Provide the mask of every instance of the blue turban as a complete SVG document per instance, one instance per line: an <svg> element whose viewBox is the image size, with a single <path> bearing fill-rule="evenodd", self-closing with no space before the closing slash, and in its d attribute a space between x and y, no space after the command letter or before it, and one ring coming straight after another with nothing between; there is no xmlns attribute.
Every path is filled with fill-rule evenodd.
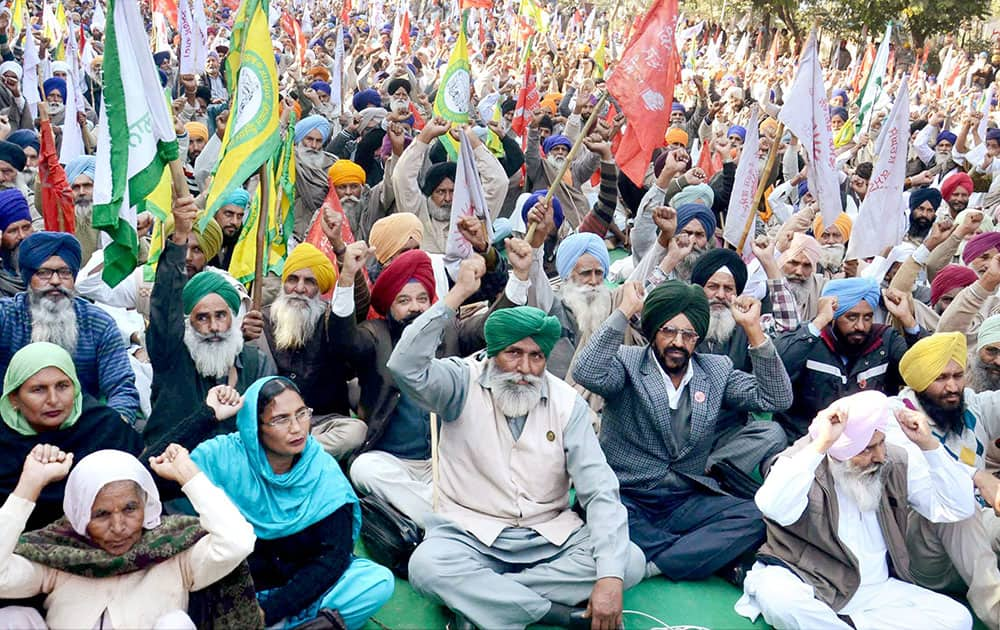
<svg viewBox="0 0 1000 630"><path fill-rule="evenodd" d="M304 118L295 125L294 142L296 144L300 143L305 137L309 133L313 130L319 130L322 136L324 144L328 141L331 130L331 126L328 120L324 117L320 115L312 115Z"/></svg>
<svg viewBox="0 0 1000 630"><path fill-rule="evenodd" d="M686 109L685 109L684 105L678 102L673 102L671 111L673 112L677 112L686 113Z"/></svg>
<svg viewBox="0 0 1000 630"><path fill-rule="evenodd" d="M605 276L609 273L610 260L607 247L603 239L593 233L587 232L581 232L569 236L560 243L556 251L556 268L561 278L568 280L579 258L584 254L591 254L600 262Z"/></svg>
<svg viewBox="0 0 1000 630"><path fill-rule="evenodd" d="M87 175L91 180L95 179L96 160L95 156L89 155L80 155L69 162L65 168L68 183L71 186L80 175Z"/></svg>
<svg viewBox="0 0 1000 630"><path fill-rule="evenodd" d="M18 260L21 276L25 284L29 286L31 278L38 269L52 256L59 256L72 271L75 276L80 269L82 254L80 243L73 234L59 232L36 232L25 239L20 243Z"/></svg>
<svg viewBox="0 0 1000 630"><path fill-rule="evenodd" d="M849 115L847 110L843 107L833 107L830 111L831 118L837 116L841 118L845 122L849 119Z"/></svg>
<svg viewBox="0 0 1000 630"><path fill-rule="evenodd" d="M521 211L525 225L527 225L528 215L529 211L540 201L544 199L548 191L547 189L542 189L534 192L526 199ZM555 195L551 199L551 203L553 211L553 218L556 229L560 228L564 219L563 209L559 200Z"/></svg>
<svg viewBox="0 0 1000 630"><path fill-rule="evenodd" d="M985 140L992 140L1000 142L1000 129L996 128L989 128L986 133L986 137Z"/></svg>
<svg viewBox="0 0 1000 630"><path fill-rule="evenodd" d="M564 146L569 150L572 146L572 141L567 136L559 134L560 135L552 135L545 139L542 144L543 149L546 154L556 147L559 146Z"/></svg>
<svg viewBox="0 0 1000 630"><path fill-rule="evenodd" d="M698 203L692 203L680 206L676 211L677 217L677 228L678 232L682 230L689 223L693 220L698 220L702 225L708 239L713 239L717 226L715 217L710 208Z"/></svg>
<svg viewBox="0 0 1000 630"><path fill-rule="evenodd" d="M935 147L943 141L947 141L954 146L957 140L957 135L949 131L945 130L940 132L937 137L935 141Z"/></svg>
<svg viewBox="0 0 1000 630"><path fill-rule="evenodd" d="M169 51L161 51L153 54L154 63L158 66L162 65L166 61L170 60L171 54Z"/></svg>
<svg viewBox="0 0 1000 630"><path fill-rule="evenodd" d="M838 300L837 308L834 314L835 319L853 308L863 300L869 304L874 312L877 307L881 294L879 285L874 278L858 278L835 279L828 281L821 292L821 296L835 296Z"/></svg>
<svg viewBox="0 0 1000 630"><path fill-rule="evenodd" d="M0 232L4 231L12 224L19 221L26 220L31 221L31 217L27 201L23 193L17 188L0 189Z"/></svg>
<svg viewBox="0 0 1000 630"><path fill-rule="evenodd" d="M512 236L513 231L510 219L506 217L498 217L493 223L493 230L494 234L492 244L499 249L503 249L505 239Z"/></svg>
<svg viewBox="0 0 1000 630"><path fill-rule="evenodd" d="M911 211L926 201L930 201L935 211L938 209L942 200L942 195L940 191L934 188L927 187L913 189L910 193L909 200L909 207Z"/></svg>
<svg viewBox="0 0 1000 630"><path fill-rule="evenodd" d="M33 148L36 152L40 152L40 143L39 136L33 129L20 129L8 135L7 141L17 145L23 149L29 147Z"/></svg>
<svg viewBox="0 0 1000 630"><path fill-rule="evenodd" d="M808 184L808 180L804 180L799 183L797 187L797 191L799 199L809 192Z"/></svg>
<svg viewBox="0 0 1000 630"><path fill-rule="evenodd" d="M245 209L248 205L250 201L250 193L241 187L236 187L224 199L223 205L234 205Z"/></svg>
<svg viewBox="0 0 1000 630"><path fill-rule="evenodd" d="M65 103L67 99L67 85L64 79L56 77L52 77L43 82L43 90L46 97L54 90L58 90L62 97L63 103Z"/></svg>
<svg viewBox="0 0 1000 630"><path fill-rule="evenodd" d="M843 99L843 103L846 105L848 101L848 94L846 90L842 88L837 88L832 93L832 98L840 97Z"/></svg>
<svg viewBox="0 0 1000 630"><path fill-rule="evenodd" d="M741 141L745 142L746 138L746 131L745 127L738 125L732 125L727 132L727 138L735 135L740 137Z"/></svg>
<svg viewBox="0 0 1000 630"><path fill-rule="evenodd" d="M354 95L352 100L352 104L355 111L359 112L368 107L382 107L382 98L376 90L370 88L359 92Z"/></svg>
<svg viewBox="0 0 1000 630"><path fill-rule="evenodd" d="M669 203L672 207L678 207L694 203L700 204L710 208L714 202L714 190L707 184L701 184L686 186L670 198Z"/></svg>
<svg viewBox="0 0 1000 630"><path fill-rule="evenodd" d="M319 80L313 82L310 86L313 90L323 92L328 96L332 96L332 89L330 83L323 81Z"/></svg>

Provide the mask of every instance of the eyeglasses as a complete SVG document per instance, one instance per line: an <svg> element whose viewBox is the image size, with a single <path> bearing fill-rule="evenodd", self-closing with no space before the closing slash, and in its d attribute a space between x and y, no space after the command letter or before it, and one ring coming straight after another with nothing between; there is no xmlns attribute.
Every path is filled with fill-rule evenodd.
<svg viewBox="0 0 1000 630"><path fill-rule="evenodd" d="M293 419L300 424L309 424L313 416L313 408L306 407L299 410L293 415L286 414L273 417L272 420L260 423L272 428L283 428L288 427Z"/></svg>
<svg viewBox="0 0 1000 630"><path fill-rule="evenodd" d="M54 274L58 274L58 278L65 280L72 279L74 275L73 271L68 267L63 267L58 269L44 268L40 268L35 271L34 275L43 281L47 281L51 279Z"/></svg>
<svg viewBox="0 0 1000 630"><path fill-rule="evenodd" d="M698 342L699 337L698 333L693 330L687 329L682 329L668 325L663 325L658 331L659 334L663 335L665 341L672 341L679 333L684 343L691 344Z"/></svg>

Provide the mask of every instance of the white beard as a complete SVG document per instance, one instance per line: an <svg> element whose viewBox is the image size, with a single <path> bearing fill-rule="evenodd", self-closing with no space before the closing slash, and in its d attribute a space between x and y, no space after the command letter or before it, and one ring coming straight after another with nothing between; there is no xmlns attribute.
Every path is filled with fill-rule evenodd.
<svg viewBox="0 0 1000 630"><path fill-rule="evenodd" d="M300 146L296 153L296 161L312 168L323 168L326 161L325 153L322 151Z"/></svg>
<svg viewBox="0 0 1000 630"><path fill-rule="evenodd" d="M451 215L451 207L450 205L446 207L437 205L430 199L428 199L428 212L433 220L443 222L450 221Z"/></svg>
<svg viewBox="0 0 1000 630"><path fill-rule="evenodd" d="M93 205L92 200L83 200L75 202L75 211L78 216L92 216Z"/></svg>
<svg viewBox="0 0 1000 630"><path fill-rule="evenodd" d="M326 311L326 304L318 294L310 299L282 292L271 305L270 318L273 329L275 344L279 351L303 349L307 341L311 339L319 321Z"/></svg>
<svg viewBox="0 0 1000 630"><path fill-rule="evenodd" d="M542 378L532 375L522 375L515 372L504 372L495 367L495 361L489 361L486 372L486 381L490 388L493 401L502 414L508 418L516 418L525 416L540 403ZM516 383L521 380L527 381L527 384Z"/></svg>
<svg viewBox="0 0 1000 630"><path fill-rule="evenodd" d="M820 266L824 269L834 271L839 271L843 264L845 256L846 248L843 244L822 245L819 261Z"/></svg>
<svg viewBox="0 0 1000 630"><path fill-rule="evenodd" d="M858 469L849 461L841 462L829 457L830 469L836 486L853 499L862 513L875 511L879 505L883 490L884 465L876 463L877 468Z"/></svg>
<svg viewBox="0 0 1000 630"><path fill-rule="evenodd" d="M710 308L710 317L709 326L705 338L710 341L717 343L724 343L729 341L736 327L736 323L731 311L727 305L724 306L713 303Z"/></svg>
<svg viewBox="0 0 1000 630"><path fill-rule="evenodd" d="M243 337L241 331L242 318L234 318L229 330L218 335L220 341L207 341L216 336L211 334L205 335L197 332L190 323L190 319L185 318L185 325L184 342L199 374L204 377L219 379L227 375L243 347Z"/></svg>
<svg viewBox="0 0 1000 630"><path fill-rule="evenodd" d="M561 295L564 304L574 315L577 326L577 334L576 345L578 349L585 346L593 333L597 330L610 315L612 310L612 296L610 290L604 285L594 287L569 280L562 288Z"/></svg>
<svg viewBox="0 0 1000 630"><path fill-rule="evenodd" d="M561 169L566 159L565 157L558 157L550 154L546 156L546 162L551 166L556 169Z"/></svg>
<svg viewBox="0 0 1000 630"><path fill-rule="evenodd" d="M31 342L50 342L63 348L72 355L76 352L78 333L76 314L73 305L73 293L65 289L60 289L63 293L63 297L55 298L43 296L41 292L29 288L30 309L32 322Z"/></svg>

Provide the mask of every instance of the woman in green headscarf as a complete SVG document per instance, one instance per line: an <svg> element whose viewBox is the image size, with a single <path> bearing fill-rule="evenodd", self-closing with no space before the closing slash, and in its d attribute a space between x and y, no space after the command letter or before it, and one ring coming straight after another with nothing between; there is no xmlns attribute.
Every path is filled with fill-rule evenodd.
<svg viewBox="0 0 1000 630"><path fill-rule="evenodd" d="M50 444L75 455L78 460L92 452L103 449L115 449L138 455L143 447L141 436L113 410L82 391L71 356L62 347L49 343L37 342L25 346L12 357L4 378L0 409L0 505L16 486L25 457L38 444ZM49 484L42 493L28 523L28 529L44 526L62 516L62 504L65 486L63 482Z"/></svg>

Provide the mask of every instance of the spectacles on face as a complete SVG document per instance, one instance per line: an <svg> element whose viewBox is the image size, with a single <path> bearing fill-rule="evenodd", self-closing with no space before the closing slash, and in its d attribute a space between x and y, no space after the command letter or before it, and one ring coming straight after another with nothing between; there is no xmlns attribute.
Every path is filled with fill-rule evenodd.
<svg viewBox="0 0 1000 630"><path fill-rule="evenodd" d="M308 425L313 417L313 408L304 407L293 414L289 414L281 415L273 417L270 421L260 423L272 428L288 428L293 419L298 423Z"/></svg>
<svg viewBox="0 0 1000 630"><path fill-rule="evenodd" d="M682 329L668 325L664 325L658 330L658 334L662 335L665 341L672 341L679 334L683 342L687 344L694 344L699 340L699 336L696 331L688 329Z"/></svg>
<svg viewBox="0 0 1000 630"><path fill-rule="evenodd" d="M74 276L73 271L68 267L63 267L58 269L44 268L37 269L34 275L42 281L49 281L55 273L60 279L67 280L72 279Z"/></svg>

